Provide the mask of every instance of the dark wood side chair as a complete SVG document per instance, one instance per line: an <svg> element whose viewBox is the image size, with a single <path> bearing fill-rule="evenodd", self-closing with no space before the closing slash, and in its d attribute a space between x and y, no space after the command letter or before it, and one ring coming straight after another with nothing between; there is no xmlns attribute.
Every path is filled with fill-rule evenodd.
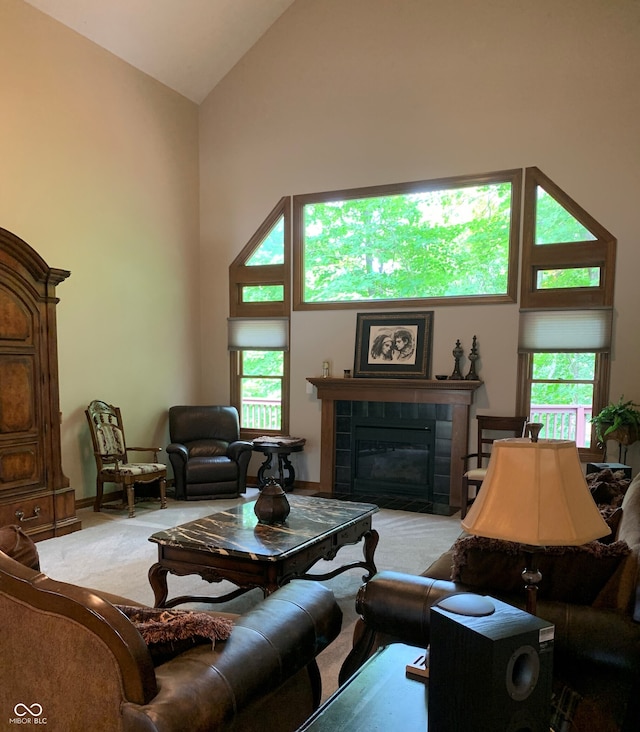
<svg viewBox="0 0 640 732"><path fill-rule="evenodd" d="M463 456L466 468L463 478L461 497L461 518L465 517L469 506L473 500L470 494L470 486L476 486L476 494L483 482L491 452L491 446L494 440L509 437L522 437L529 417L525 416L507 416L477 415L477 451ZM468 466L475 462L474 468Z"/></svg>
<svg viewBox="0 0 640 732"><path fill-rule="evenodd" d="M104 483L115 483L121 487L127 504L130 518L135 515L135 484L158 482L161 504L161 508L166 508L166 466L158 461L158 452L163 448L157 447L128 447L126 443L120 409L99 400L93 400L85 411L90 429L97 469L96 492L94 511L99 512L102 504ZM128 460L128 451L135 452L151 452L154 456L154 462L132 463Z"/></svg>

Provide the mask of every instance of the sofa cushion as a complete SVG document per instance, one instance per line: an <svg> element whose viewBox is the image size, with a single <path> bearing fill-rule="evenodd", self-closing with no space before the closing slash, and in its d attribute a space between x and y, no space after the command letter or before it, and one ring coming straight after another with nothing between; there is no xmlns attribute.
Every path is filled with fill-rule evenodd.
<svg viewBox="0 0 640 732"><path fill-rule="evenodd" d="M0 528L0 550L16 561L36 571L40 570L38 549L32 539L17 525L9 525Z"/></svg>
<svg viewBox="0 0 640 732"><path fill-rule="evenodd" d="M210 613L184 610L162 609L124 605L115 606L128 617L146 642L155 665L159 665L199 643L211 642L215 645L215 640L228 640L234 623L230 618Z"/></svg>
<svg viewBox="0 0 640 732"><path fill-rule="evenodd" d="M238 464L224 456L216 456L214 457L199 457L189 459L186 468L186 479L188 484L209 483L227 481L235 481L238 476Z"/></svg>
<svg viewBox="0 0 640 732"><path fill-rule="evenodd" d="M640 545L640 472L633 479L626 492L622 504L622 516L619 528L618 538L627 542L628 545L632 547Z"/></svg>
<svg viewBox="0 0 640 732"><path fill-rule="evenodd" d="M542 574L538 592L541 598L590 606L630 552L629 548L623 541L606 544L591 542L585 545L574 547L545 547L536 552L538 568ZM526 565L526 559L520 544L475 536L469 536L457 540L453 547L453 559L451 579L471 586L482 587L484 591L510 594L523 592L523 582L521 574Z"/></svg>

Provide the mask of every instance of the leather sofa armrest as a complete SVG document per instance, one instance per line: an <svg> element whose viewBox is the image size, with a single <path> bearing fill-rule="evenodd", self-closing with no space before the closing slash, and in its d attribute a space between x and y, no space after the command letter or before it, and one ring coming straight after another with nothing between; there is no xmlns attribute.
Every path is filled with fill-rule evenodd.
<svg viewBox="0 0 640 732"><path fill-rule="evenodd" d="M394 636L401 642L424 648L429 643L430 631L430 608L445 597L468 590L453 582L389 571L384 571L377 574L366 584L360 588L356 601L356 609L367 626L379 633Z"/></svg>
<svg viewBox="0 0 640 732"><path fill-rule="evenodd" d="M352 650L342 664L338 683L343 684L378 648L397 641L421 648L426 648L430 641L430 608L445 597L467 590L452 582L391 571L381 571L360 588L356 600L356 611L361 615L355 626Z"/></svg>
<svg viewBox="0 0 640 732"><path fill-rule="evenodd" d="M251 453L253 450L253 445L251 442L238 440L230 443L227 450L227 454L230 458L236 462L238 462L240 458L243 453Z"/></svg>
<svg viewBox="0 0 640 732"><path fill-rule="evenodd" d="M182 444L178 443L170 443L166 449L167 454L182 459L185 463L188 458L188 450L186 446Z"/></svg>

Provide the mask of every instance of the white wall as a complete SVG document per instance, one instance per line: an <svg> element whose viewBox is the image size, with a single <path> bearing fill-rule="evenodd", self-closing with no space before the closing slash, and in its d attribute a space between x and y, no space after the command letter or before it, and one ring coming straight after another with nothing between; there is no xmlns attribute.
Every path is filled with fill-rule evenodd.
<svg viewBox="0 0 640 732"><path fill-rule="evenodd" d="M506 0L428 2L424 0L297 0L209 96L200 108L202 337L203 397L209 401L226 401L229 393L228 363L220 345L225 342L228 310L227 267L282 195L475 173L536 165L618 238L616 321L611 393L640 401L640 340L635 322L638 310L637 196L640 189L640 84L640 5L632 0L539 0L533 4ZM515 408L518 305L435 308L433 373L451 371L454 340L460 337L467 352L475 333L480 343L480 376L486 383L477 394L475 407L483 412L508 413ZM335 373L352 366L356 313L346 311L296 312L292 318L291 433L308 438L307 449L296 465L301 480L319 479L320 404L306 392L305 376L320 375L321 361L331 359ZM630 448L628 461L640 470L640 447Z"/></svg>
<svg viewBox="0 0 640 732"><path fill-rule="evenodd" d="M195 105L20 0L0 0L0 88L3 94L0 121L0 224L29 243L51 267L70 270L72 276L58 287L58 341L62 419L63 467L78 498L95 495L95 469L84 411L91 399L102 398L122 407L130 444L167 444L167 406L196 398L199 373L197 248L198 244L198 111Z"/></svg>

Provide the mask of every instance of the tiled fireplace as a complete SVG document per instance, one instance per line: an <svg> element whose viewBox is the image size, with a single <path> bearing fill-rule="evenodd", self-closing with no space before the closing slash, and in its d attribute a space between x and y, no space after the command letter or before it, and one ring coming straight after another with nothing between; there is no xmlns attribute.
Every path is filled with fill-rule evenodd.
<svg viewBox="0 0 640 732"><path fill-rule="evenodd" d="M448 381L379 379L335 379L309 378L322 402L321 469L321 489L323 493L347 495L354 499L380 491L387 495L418 499L432 503L436 513L448 513L459 507L463 464L462 457L467 451L470 407L474 393L482 381Z"/></svg>
<svg viewBox="0 0 640 732"><path fill-rule="evenodd" d="M449 506L451 436L451 409L446 405L367 401L337 401L336 406L336 430L334 491L356 500L379 493L387 498L393 496Z"/></svg>

